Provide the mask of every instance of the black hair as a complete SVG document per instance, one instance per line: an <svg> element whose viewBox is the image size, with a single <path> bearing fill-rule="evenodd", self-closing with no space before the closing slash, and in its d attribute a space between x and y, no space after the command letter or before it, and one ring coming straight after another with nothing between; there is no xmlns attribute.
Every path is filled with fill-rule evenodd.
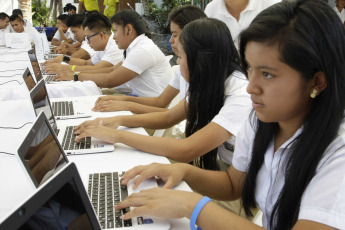
<svg viewBox="0 0 345 230"><path fill-rule="evenodd" d="M13 9L12 14L13 15L21 15L23 18L23 13L21 9Z"/></svg>
<svg viewBox="0 0 345 230"><path fill-rule="evenodd" d="M6 13L2 12L0 14L0 18L1 20L5 20L6 18L10 18L9 17Z"/></svg>
<svg viewBox="0 0 345 230"><path fill-rule="evenodd" d="M138 35L144 34L148 37L151 38L151 34L149 33L148 28L146 23L138 13L132 10L128 9L124 9L119 11L109 19L112 24L122 25L124 27L129 24L133 26L134 29Z"/></svg>
<svg viewBox="0 0 345 230"><path fill-rule="evenodd" d="M101 14L97 12L97 13L88 14L88 15L84 21L83 24L84 30L86 26L88 29L94 32L105 32L110 33L111 29L111 24L108 18L102 14Z"/></svg>
<svg viewBox="0 0 345 230"><path fill-rule="evenodd" d="M240 70L239 59L238 53L235 47L228 27L220 20L208 18L201 18L193 21L187 24L182 31L179 39L187 56L187 60L190 79L188 92L189 98L187 114L186 133L187 137L201 129L211 122L213 118L217 115L224 104L225 80L236 70ZM196 166L207 169L219 169L217 162L217 147L193 162Z"/></svg>
<svg viewBox="0 0 345 230"><path fill-rule="evenodd" d="M65 14L62 14L58 16L57 19L58 21L59 19L62 23L66 24L69 17L69 16Z"/></svg>
<svg viewBox="0 0 345 230"><path fill-rule="evenodd" d="M11 22L16 20L17 18L19 21L23 21L23 19L17 15L15 13L13 16L12 14L9 18L9 19Z"/></svg>
<svg viewBox="0 0 345 230"><path fill-rule="evenodd" d="M295 70L299 72L306 82L311 81L317 72L323 72L327 79L327 86L312 102L311 108L304 119L302 132L290 143L285 164L279 167L284 167L284 184L278 198L275 202L270 221L271 229L292 229L297 220L302 197L307 186L316 173L316 169L326 149L335 137L344 116L345 102L345 64L341 61L345 60L345 30L334 10L325 2L318 0L287 0L272 6L261 12L253 21L249 27L240 34L240 52L243 65L247 66L245 59L245 49L248 42L253 41L277 48L280 55L280 60ZM263 165L265 154L269 144L278 130L278 124L274 122L270 123L265 123L259 120L252 113L251 120L253 128L256 132L253 144L252 156L242 193L243 205L247 215L251 215L250 208L256 207L255 195L257 173Z"/></svg>
<svg viewBox="0 0 345 230"><path fill-rule="evenodd" d="M83 25L83 24L85 17L83 15L79 14L75 14L70 16L69 17L66 23L67 28L68 27L78 27L78 28Z"/></svg>
<svg viewBox="0 0 345 230"><path fill-rule="evenodd" d="M70 10L74 9L76 12L76 7L70 3L67 3L63 9L64 12L68 12Z"/></svg>
<svg viewBox="0 0 345 230"><path fill-rule="evenodd" d="M169 23L173 22L174 23L178 25L181 30L190 22L195 20L198 19L207 17L207 16L199 7L192 5L182 5L184 6L180 6L172 10L169 14Z"/></svg>
<svg viewBox="0 0 345 230"><path fill-rule="evenodd" d="M70 10L72 10L76 11L77 10L76 7L77 6L71 5L69 9Z"/></svg>

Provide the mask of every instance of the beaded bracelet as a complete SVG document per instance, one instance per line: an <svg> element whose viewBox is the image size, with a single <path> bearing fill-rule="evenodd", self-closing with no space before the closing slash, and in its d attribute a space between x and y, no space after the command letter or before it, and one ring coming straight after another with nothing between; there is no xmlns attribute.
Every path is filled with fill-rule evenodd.
<svg viewBox="0 0 345 230"><path fill-rule="evenodd" d="M204 196L197 204L194 209L191 216L190 221L190 226L191 230L195 230L195 227L196 221L201 210L207 203L211 201L210 197ZM197 227L196 230L201 230L201 228Z"/></svg>

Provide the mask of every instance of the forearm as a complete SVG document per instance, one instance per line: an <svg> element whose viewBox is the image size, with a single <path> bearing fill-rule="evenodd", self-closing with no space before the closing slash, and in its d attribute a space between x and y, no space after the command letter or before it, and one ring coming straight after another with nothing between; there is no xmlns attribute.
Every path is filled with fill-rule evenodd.
<svg viewBox="0 0 345 230"><path fill-rule="evenodd" d="M76 58L70 58L70 60L68 64L70 65L74 65L81 66L87 65L87 60Z"/></svg>
<svg viewBox="0 0 345 230"><path fill-rule="evenodd" d="M173 138L161 137L147 136L125 131L118 130L114 134L114 138L115 142L119 142L132 147L139 150L157 155L165 156L166 157L172 159L176 161L187 163L194 159L198 157L203 154L197 154L188 151L189 145L185 139L177 139Z"/></svg>
<svg viewBox="0 0 345 230"><path fill-rule="evenodd" d="M208 202L202 209L198 216L196 224L204 230L216 230L220 229L223 230L227 229L232 230L236 229L257 230L263 230L264 228L257 225L248 220L241 217L226 210L212 202ZM193 211L189 209L187 216L189 219ZM196 206L193 206L193 210L194 208ZM192 202L194 201L189 201Z"/></svg>
<svg viewBox="0 0 345 230"><path fill-rule="evenodd" d="M168 110L169 109L157 107L145 105L129 101L126 104L127 108L126 110L136 114L142 114L156 112L163 112Z"/></svg>
<svg viewBox="0 0 345 230"><path fill-rule="evenodd" d="M213 199L222 200L234 200L239 198L241 194L236 193L232 188L229 177L226 171L216 171L201 169L197 167L187 164L183 167L184 169L185 175L184 179L189 186L193 189L193 191L197 192L205 196L208 196Z"/></svg>
<svg viewBox="0 0 345 230"><path fill-rule="evenodd" d="M54 39L51 41L51 45L58 46L60 46L61 43L56 39Z"/></svg>
<svg viewBox="0 0 345 230"><path fill-rule="evenodd" d="M154 112L156 113L141 114L125 116L117 116L116 119L118 123L118 125L129 127L141 127L151 129L162 129L169 128L174 125L181 121L182 121L182 119L180 120L170 119L170 117L167 113L163 112Z"/></svg>
<svg viewBox="0 0 345 230"><path fill-rule="evenodd" d="M113 67L105 67L107 68L93 69L84 70L83 73L95 74L104 73L109 73L113 71Z"/></svg>

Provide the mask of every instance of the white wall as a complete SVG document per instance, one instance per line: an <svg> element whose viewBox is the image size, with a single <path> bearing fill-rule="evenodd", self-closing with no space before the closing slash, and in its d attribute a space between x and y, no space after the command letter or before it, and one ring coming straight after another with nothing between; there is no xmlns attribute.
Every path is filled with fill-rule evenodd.
<svg viewBox="0 0 345 230"><path fill-rule="evenodd" d="M0 12L4 12L8 14L10 17L12 14L12 10L18 8L18 1L16 0L0 0Z"/></svg>

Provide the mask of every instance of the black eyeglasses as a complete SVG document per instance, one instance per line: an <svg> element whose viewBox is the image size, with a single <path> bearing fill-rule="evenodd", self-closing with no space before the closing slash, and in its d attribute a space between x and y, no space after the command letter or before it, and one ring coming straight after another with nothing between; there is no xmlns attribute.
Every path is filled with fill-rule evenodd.
<svg viewBox="0 0 345 230"><path fill-rule="evenodd" d="M99 34L100 33L106 34L105 33L107 32L98 32L94 34L89 36L86 36L86 38L88 41L89 42L91 41L89 40L90 38L95 36Z"/></svg>

